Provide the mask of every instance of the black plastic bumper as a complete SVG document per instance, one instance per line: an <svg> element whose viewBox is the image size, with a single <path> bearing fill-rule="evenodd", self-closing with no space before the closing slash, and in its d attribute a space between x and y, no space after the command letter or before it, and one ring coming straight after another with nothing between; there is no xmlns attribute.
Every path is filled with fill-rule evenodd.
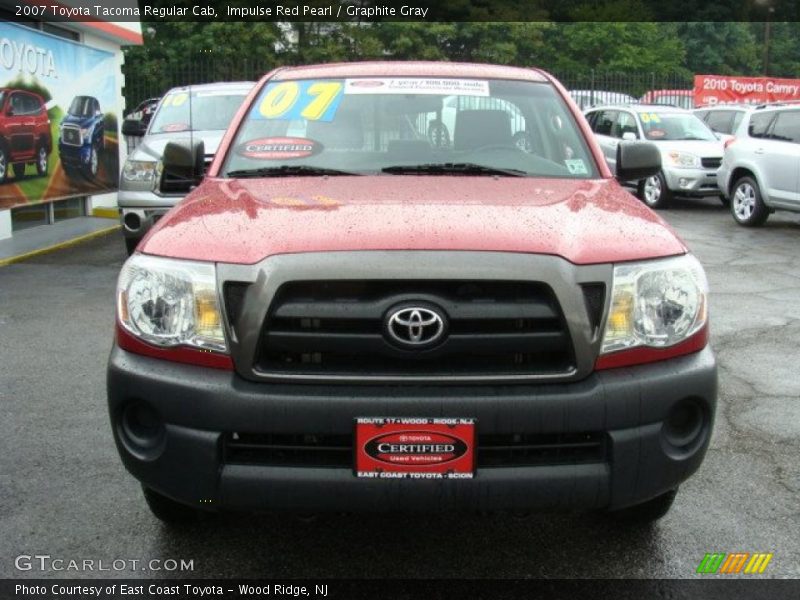
<svg viewBox="0 0 800 600"><path fill-rule="evenodd" d="M716 404L717 376L715 360L709 347L696 354L648 365L597 372L581 382L555 385L473 386L324 386L252 383L231 372L202 368L139 356L114 347L108 365L108 399L115 440L125 466L143 484L178 501L202 508L253 510L272 509L315 511L592 509L619 508L643 502L677 486L699 467L709 443ZM477 417L479 434L605 432L608 445L607 459L596 463L479 468L473 480L380 480L355 478L350 468L291 467L224 463L222 435L230 432L352 434L354 418L361 416ZM125 406L143 400L155 409L164 425L159 444L142 452L120 431ZM695 443L681 449L672 445L663 431L665 418L675 404L688 399L703 408L703 425Z"/></svg>

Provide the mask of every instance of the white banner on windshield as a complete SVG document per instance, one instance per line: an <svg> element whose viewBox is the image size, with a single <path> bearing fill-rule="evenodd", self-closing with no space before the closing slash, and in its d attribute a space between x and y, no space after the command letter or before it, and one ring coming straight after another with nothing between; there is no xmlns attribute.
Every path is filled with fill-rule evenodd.
<svg viewBox="0 0 800 600"><path fill-rule="evenodd" d="M356 79L345 79L344 94L418 94L441 95L461 95L485 97L489 97L489 85L488 80L432 78L360 78Z"/></svg>

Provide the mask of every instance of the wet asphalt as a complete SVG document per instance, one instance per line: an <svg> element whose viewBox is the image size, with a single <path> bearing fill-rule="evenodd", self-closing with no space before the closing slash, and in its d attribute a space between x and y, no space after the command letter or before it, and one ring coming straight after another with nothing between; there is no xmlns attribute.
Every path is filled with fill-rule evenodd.
<svg viewBox="0 0 800 600"><path fill-rule="evenodd" d="M774 552L774 557L763 577L800 577L800 375L800 214L777 213L760 230L739 228L716 199L679 201L661 213L690 246L706 268L711 286L712 343L720 366L719 412L709 452L698 473L682 486L671 512L653 528L629 529L592 516L567 514L536 515L523 519L508 515L394 516L332 515L306 521L279 515L229 515L178 531L166 527L149 514L136 481L123 469L112 440L105 404L105 364L111 343L115 278L126 256L118 233L0 269L0 474L0 577L117 577L398 578L540 578L690 578L706 552ZM123 560L193 560L192 572L133 570L94 572L18 571L14 557L38 554L64 559Z"/></svg>

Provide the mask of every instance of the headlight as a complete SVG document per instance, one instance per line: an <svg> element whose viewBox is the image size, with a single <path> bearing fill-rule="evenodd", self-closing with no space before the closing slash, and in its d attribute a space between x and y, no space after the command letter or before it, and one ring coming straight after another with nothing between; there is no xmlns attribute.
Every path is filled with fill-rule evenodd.
<svg viewBox="0 0 800 600"><path fill-rule="evenodd" d="M123 170L123 178L128 182L151 183L156 181L158 170L158 163L151 161L143 161L127 160L124 165Z"/></svg>
<svg viewBox="0 0 800 600"><path fill-rule="evenodd" d="M700 157L690 153L677 151L671 151L667 153L667 163L678 168L699 168L701 164Z"/></svg>
<svg viewBox="0 0 800 600"><path fill-rule="evenodd" d="M166 259L136 254L125 263L120 274L117 287L117 300L118 318L123 327L136 337L152 344L164 347L183 345L222 352L227 352L217 291L215 268L214 264Z"/></svg>
<svg viewBox="0 0 800 600"><path fill-rule="evenodd" d="M601 354L608 353L639 346L666 347L679 343L700 330L707 323L707 306L708 284L702 267L694 256L685 255L680 257L646 262L617 265L614 269L611 304L603 339Z"/></svg>

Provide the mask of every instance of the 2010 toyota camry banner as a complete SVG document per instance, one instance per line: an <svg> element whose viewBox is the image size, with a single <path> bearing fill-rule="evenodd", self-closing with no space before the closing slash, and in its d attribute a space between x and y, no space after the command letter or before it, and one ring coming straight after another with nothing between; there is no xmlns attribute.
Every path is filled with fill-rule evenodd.
<svg viewBox="0 0 800 600"><path fill-rule="evenodd" d="M4 21L0 26L0 209L114 190L117 186L118 170L117 117L114 110L117 105L116 62L112 54Z"/></svg>
<svg viewBox="0 0 800 600"><path fill-rule="evenodd" d="M800 100L800 79L783 79L763 77L746 77L711 75L696 75L694 79L694 98L695 106L709 106L735 103L758 104L782 101Z"/></svg>

